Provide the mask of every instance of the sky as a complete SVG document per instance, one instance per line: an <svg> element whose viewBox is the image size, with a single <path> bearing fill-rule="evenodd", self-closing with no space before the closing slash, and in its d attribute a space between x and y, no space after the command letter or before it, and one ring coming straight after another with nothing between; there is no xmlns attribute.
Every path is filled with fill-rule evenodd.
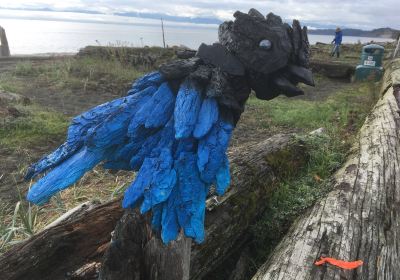
<svg viewBox="0 0 400 280"><path fill-rule="evenodd" d="M389 27L400 29L400 7L399 0L381 0L377 1L365 0L340 1L336 0L237 0L230 1L222 0L197 0L193 1L183 0L170 0L166 1L156 0L139 0L135 1L121 0L69 0L65 1L45 0L0 0L0 9L48 9L60 11L74 11L81 10L109 14L130 12L151 13L159 13L173 16L197 18L214 18L222 21L232 19L232 14L237 10L246 12L251 8L255 8L264 14L271 12L279 15L284 19L288 21L295 18L310 27L333 27L338 26L350 28L358 28L366 30L382 27ZM12 10L7 17L13 17ZM18 11L13 11L17 15Z"/></svg>

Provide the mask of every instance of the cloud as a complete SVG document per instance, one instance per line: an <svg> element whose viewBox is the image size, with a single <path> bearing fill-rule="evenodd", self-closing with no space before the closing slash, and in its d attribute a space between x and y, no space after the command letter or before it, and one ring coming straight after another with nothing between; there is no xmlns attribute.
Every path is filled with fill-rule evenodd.
<svg viewBox="0 0 400 280"><path fill-rule="evenodd" d="M228 20L232 18L232 14L236 10L246 11L253 7L265 14L269 12L273 12L288 20L296 18L310 25L320 24L321 25L350 27L368 29L388 26L400 29L400 23L397 18L400 13L400 6L397 0L382 0L378 1L356 0L349 1L327 0L249 0L235 0L231 1L223 0L196 0L192 1L182 0L173 0L165 1L155 0L151 1L145 0L127 1L129 0L71 0L67 1L45 0L22 0L18 1L0 0L0 7L7 8L39 9L46 8L58 10L84 10L95 11L107 14L126 12L159 13L176 16L195 17L217 18L221 20Z"/></svg>

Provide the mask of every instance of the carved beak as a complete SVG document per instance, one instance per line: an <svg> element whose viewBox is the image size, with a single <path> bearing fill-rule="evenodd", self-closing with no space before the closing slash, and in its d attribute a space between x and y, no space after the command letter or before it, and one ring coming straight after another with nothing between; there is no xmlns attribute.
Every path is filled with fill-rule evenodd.
<svg viewBox="0 0 400 280"><path fill-rule="evenodd" d="M307 68L295 65L289 65L288 70L291 75L292 76L299 82L303 83L310 86L315 86L313 75L310 69L307 69Z"/></svg>
<svg viewBox="0 0 400 280"><path fill-rule="evenodd" d="M297 88L294 84L285 77L281 75L274 78L273 77L273 82L276 87L281 90L282 90L285 95L289 97L295 97L293 96L303 95L304 93L301 89Z"/></svg>

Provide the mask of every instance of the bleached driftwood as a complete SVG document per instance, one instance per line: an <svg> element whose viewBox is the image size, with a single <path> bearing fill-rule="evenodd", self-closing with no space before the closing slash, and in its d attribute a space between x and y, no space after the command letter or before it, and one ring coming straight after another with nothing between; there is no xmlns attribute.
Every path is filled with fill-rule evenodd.
<svg viewBox="0 0 400 280"><path fill-rule="evenodd" d="M277 280L314 279L399 279L400 273L400 133L399 105L394 96L400 94L398 84L392 80L384 86L384 95L378 102L364 124L358 136L358 140L346 163L335 176L332 191L304 215L296 221L285 238L281 241L268 260L259 270L253 279ZM344 270L330 266L315 266L314 262L322 255L344 260L361 260L365 263L356 270ZM394 73L389 73L391 77L395 77ZM392 72L400 70L391 69Z"/></svg>

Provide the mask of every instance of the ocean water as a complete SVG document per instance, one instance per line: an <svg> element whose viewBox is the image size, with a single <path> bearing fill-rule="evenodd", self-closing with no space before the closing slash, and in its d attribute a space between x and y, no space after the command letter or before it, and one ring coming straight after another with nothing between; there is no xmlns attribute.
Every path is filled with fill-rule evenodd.
<svg viewBox="0 0 400 280"><path fill-rule="evenodd" d="M47 20L34 18L30 19L25 19L5 18L0 14L0 24L6 31L11 53L15 55L20 54L61 53L73 53L88 45L116 45L133 46L137 47L145 45L152 46L162 46L162 33L159 21L153 20L137 19L133 21L129 18L118 17L117 19L107 23L102 23L100 18L97 22L85 22L79 19L67 20L69 19L59 20L51 17ZM195 49L203 42L209 44L217 41L218 25L202 25L165 22L165 36L166 44L170 46L177 45L183 45ZM388 41L391 39L344 36L344 43L355 43L359 41L363 43L373 41L377 42ZM309 39L312 44L317 42L330 43L334 36L318 35L309 35Z"/></svg>

